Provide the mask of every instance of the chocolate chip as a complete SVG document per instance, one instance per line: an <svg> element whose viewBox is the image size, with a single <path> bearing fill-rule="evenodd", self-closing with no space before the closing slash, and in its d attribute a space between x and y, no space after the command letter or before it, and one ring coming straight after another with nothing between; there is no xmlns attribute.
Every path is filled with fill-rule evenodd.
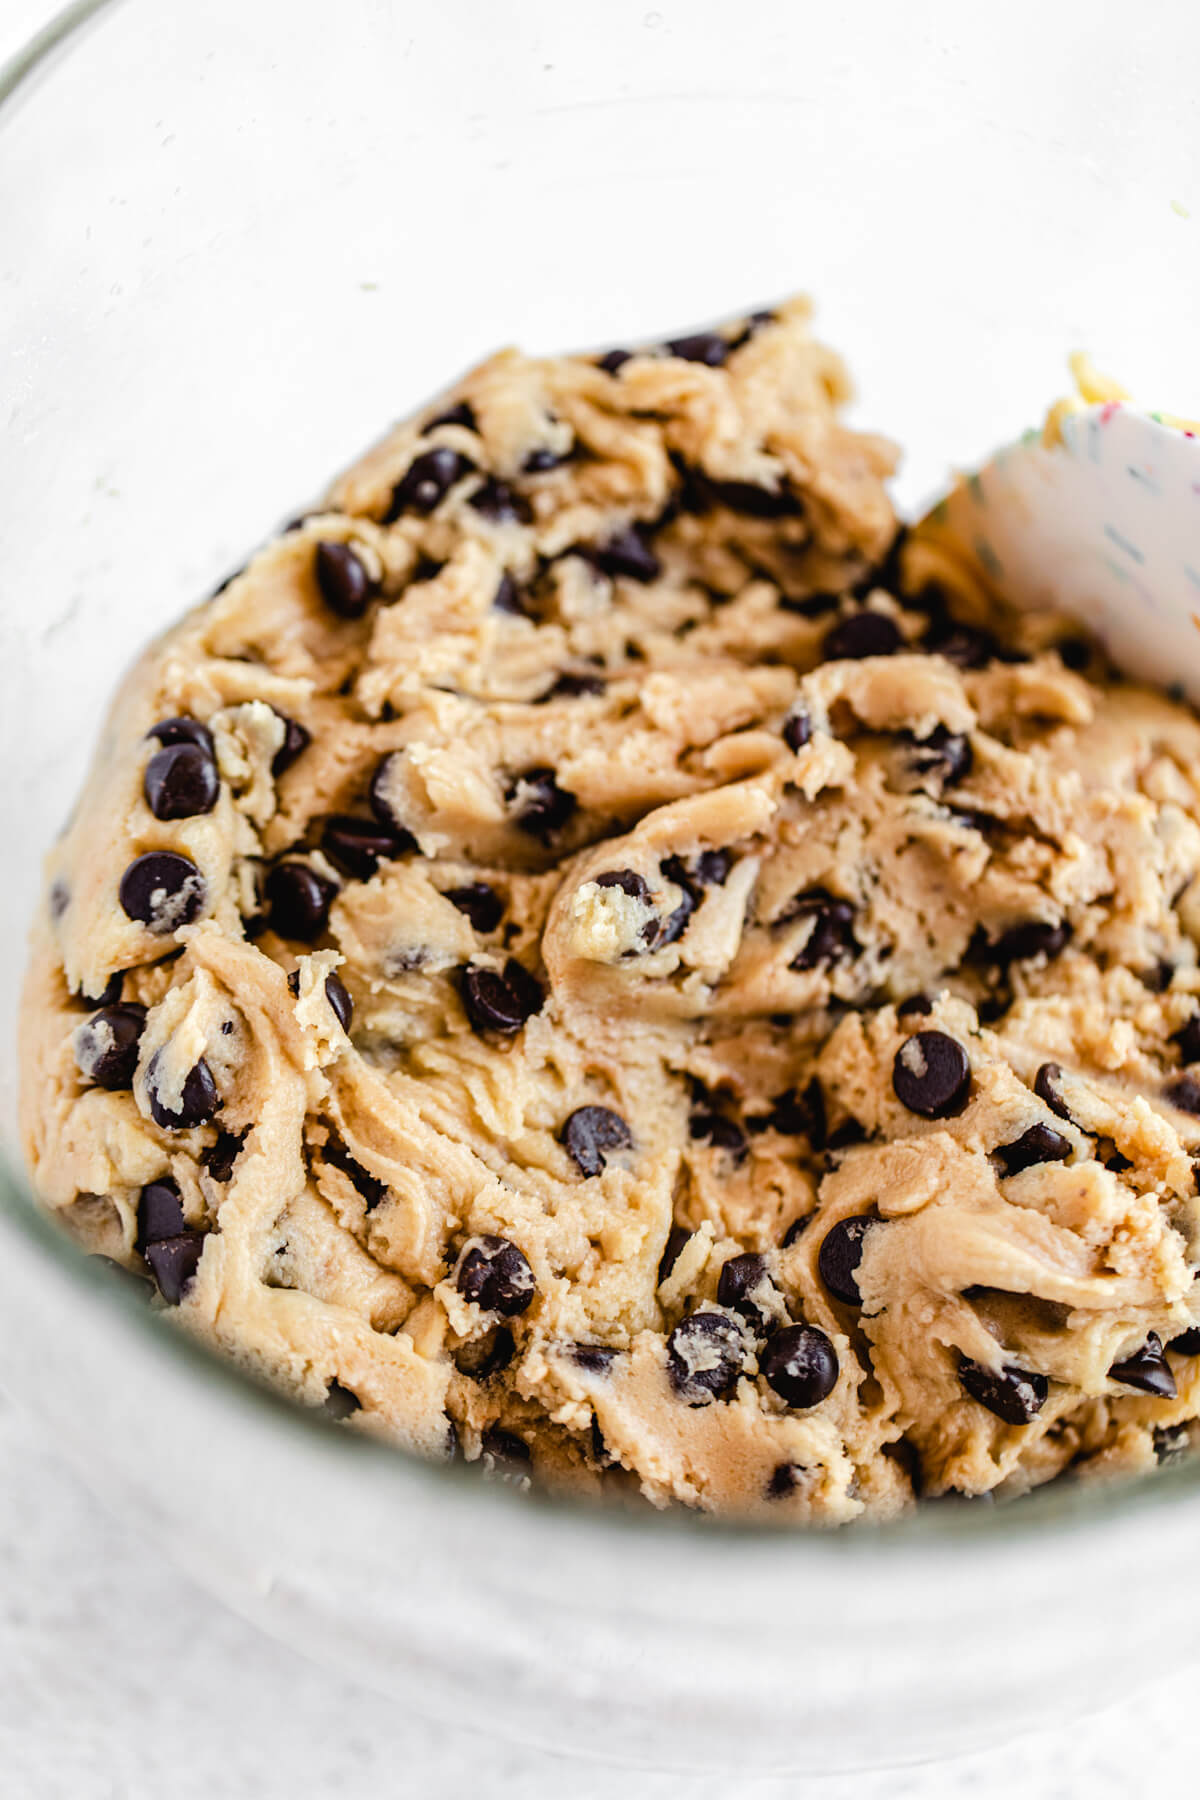
<svg viewBox="0 0 1200 1800"><path fill-rule="evenodd" d="M742 1371L745 1343L742 1329L722 1312L699 1310L680 1322L667 1338L668 1371L675 1390L689 1406L701 1406L731 1393Z"/></svg>
<svg viewBox="0 0 1200 1800"><path fill-rule="evenodd" d="M833 1131L829 1134L827 1142L829 1151L834 1152L864 1142L867 1136L866 1128L855 1117L848 1117Z"/></svg>
<svg viewBox="0 0 1200 1800"><path fill-rule="evenodd" d="M1190 1433L1187 1423L1155 1427L1152 1433L1152 1441L1156 1460L1159 1465L1168 1465L1180 1461L1190 1450Z"/></svg>
<svg viewBox="0 0 1200 1800"><path fill-rule="evenodd" d="M806 708L797 704L784 722L783 737L786 744L793 752L797 752L810 742L812 734L811 718Z"/></svg>
<svg viewBox="0 0 1200 1800"><path fill-rule="evenodd" d="M610 1373L619 1353L616 1349L610 1346L589 1343L575 1342L566 1347L571 1360L580 1368L589 1374L606 1375Z"/></svg>
<svg viewBox="0 0 1200 1800"><path fill-rule="evenodd" d="M125 971L118 970L113 973L98 994L92 995L81 993L80 997L89 1007L97 1008L113 1005L121 1000L124 984Z"/></svg>
<svg viewBox="0 0 1200 1800"><path fill-rule="evenodd" d="M606 693L605 681L598 675L576 671L563 671L539 698L539 704L558 698L594 697Z"/></svg>
<svg viewBox="0 0 1200 1800"><path fill-rule="evenodd" d="M444 425L457 425L474 432L478 430L476 415L468 402L462 400L429 420L423 429L427 432Z"/></svg>
<svg viewBox="0 0 1200 1800"><path fill-rule="evenodd" d="M329 1381L322 1409L330 1419L339 1422L348 1418L361 1409L361 1402L355 1393L335 1378Z"/></svg>
<svg viewBox="0 0 1200 1800"><path fill-rule="evenodd" d="M146 804L157 819L164 821L183 819L207 814L215 806L220 790L220 781L215 764L209 754L194 743L180 743L160 748L150 759L144 774L143 791Z"/></svg>
<svg viewBox="0 0 1200 1800"><path fill-rule="evenodd" d="M927 1119L944 1119L957 1116L966 1106L971 1084L971 1067L963 1046L942 1031L925 1030L907 1039L897 1051L893 1066L893 1087L897 1097L905 1107Z"/></svg>
<svg viewBox="0 0 1200 1800"><path fill-rule="evenodd" d="M399 753L393 752L381 758L372 776L369 788L369 803L376 818L391 831L398 833L406 840L405 848L412 848L415 844L403 821L397 813L393 790L399 778L398 773L403 767L403 760Z"/></svg>
<svg viewBox="0 0 1200 1800"><path fill-rule="evenodd" d="M1064 666L1072 671L1079 672L1087 667L1091 658L1091 645L1087 639L1080 637L1069 637L1060 641L1056 647Z"/></svg>
<svg viewBox="0 0 1200 1800"><path fill-rule="evenodd" d="M1200 1355L1200 1326L1192 1326L1171 1340L1167 1347L1169 1351L1182 1355L1191 1356Z"/></svg>
<svg viewBox="0 0 1200 1800"><path fill-rule="evenodd" d="M440 445L416 457L394 488L388 508L383 517L383 523L392 523L408 510L428 514L438 506L452 486L476 467L469 459L457 451Z"/></svg>
<svg viewBox="0 0 1200 1800"><path fill-rule="evenodd" d="M598 1105L589 1105L576 1109L566 1120L561 1131L561 1141L585 1179L598 1176L606 1166L607 1152L629 1148L632 1143L632 1135L626 1121L614 1111Z"/></svg>
<svg viewBox="0 0 1200 1800"><path fill-rule="evenodd" d="M468 885L444 891L444 897L469 918L474 930L483 935L489 934L497 929L503 917L505 909L504 901L498 893L486 883L477 882Z"/></svg>
<svg viewBox="0 0 1200 1800"><path fill-rule="evenodd" d="M1112 1365L1108 1372L1112 1380L1146 1393L1165 1398L1175 1398L1177 1393L1176 1382L1164 1355L1161 1340L1157 1333L1150 1332L1141 1348L1129 1357Z"/></svg>
<svg viewBox="0 0 1200 1800"><path fill-rule="evenodd" d="M668 341L664 347L671 355L687 361L701 363L710 367L719 367L724 363L731 349L730 343L724 336L714 332L701 332Z"/></svg>
<svg viewBox="0 0 1200 1800"><path fill-rule="evenodd" d="M857 659L893 655L904 647L904 639L898 627L888 615L873 610L863 610L844 619L832 628L823 641L822 654L825 660Z"/></svg>
<svg viewBox="0 0 1200 1800"><path fill-rule="evenodd" d="M1111 1172L1118 1174L1128 1171L1134 1166L1133 1162L1118 1151L1114 1151L1104 1159L1104 1167Z"/></svg>
<svg viewBox="0 0 1200 1800"><path fill-rule="evenodd" d="M158 1094L157 1077L163 1051L159 1050L152 1056L146 1076L146 1095L151 1118L160 1128L176 1130L190 1129L208 1122L220 1108L221 1102L214 1078L206 1061L202 1057L189 1071L184 1081L178 1109L169 1108Z"/></svg>
<svg viewBox="0 0 1200 1800"><path fill-rule="evenodd" d="M990 634L978 628L948 620L936 622L922 641L922 647L928 651L942 656L961 669L975 669L983 667L997 656L997 646Z"/></svg>
<svg viewBox="0 0 1200 1800"><path fill-rule="evenodd" d="M1200 1012L1195 1012L1172 1037L1171 1041L1178 1045L1182 1062L1186 1065L1200 1062Z"/></svg>
<svg viewBox="0 0 1200 1800"><path fill-rule="evenodd" d="M673 1270L683 1249L692 1234L687 1229L677 1224L671 1225L666 1242L657 1270L657 1285L661 1285L669 1276Z"/></svg>
<svg viewBox="0 0 1200 1800"><path fill-rule="evenodd" d="M650 889L642 876L631 870L604 871L594 878L595 885L602 888L617 888L628 896L649 905L651 901Z"/></svg>
<svg viewBox="0 0 1200 1800"><path fill-rule="evenodd" d="M1036 1123L1013 1142L996 1148L994 1154L1001 1163L1003 1175L1009 1177L1037 1164L1064 1161L1071 1155L1072 1145L1068 1139L1044 1123Z"/></svg>
<svg viewBox="0 0 1200 1800"><path fill-rule="evenodd" d="M525 474L538 474L550 471L570 460L571 451L557 452L547 447L537 447L527 455L522 466Z"/></svg>
<svg viewBox="0 0 1200 1800"><path fill-rule="evenodd" d="M838 1358L831 1342L824 1332L814 1327L801 1324L782 1327L770 1337L759 1359L760 1373L775 1393L792 1409L807 1410L821 1403L834 1390L839 1374Z"/></svg>
<svg viewBox="0 0 1200 1800"><path fill-rule="evenodd" d="M998 1371L989 1369L969 1358L961 1357L959 1367L959 1380L969 1396L1006 1423L1016 1426L1029 1424L1040 1411L1048 1395L1047 1376L1006 1364Z"/></svg>
<svg viewBox="0 0 1200 1800"><path fill-rule="evenodd" d="M1065 922L1029 921L1006 930L996 940L989 940L980 927L974 935L969 950L970 958L1005 968L1014 962L1045 956L1048 960L1057 957L1065 947L1071 935L1071 927Z"/></svg>
<svg viewBox="0 0 1200 1800"><path fill-rule="evenodd" d="M365 1202L368 1211L372 1211L386 1199L389 1190L387 1184L369 1173L349 1152L342 1144L330 1138L321 1149L320 1154L323 1161L346 1175Z"/></svg>
<svg viewBox="0 0 1200 1800"><path fill-rule="evenodd" d="M245 1134L237 1135L221 1130L214 1145L202 1152L201 1163L213 1180L225 1185L232 1179L235 1163L243 1145Z"/></svg>
<svg viewBox="0 0 1200 1800"><path fill-rule="evenodd" d="M722 1266L718 1282L717 1299L719 1305L737 1312L752 1322L761 1321L770 1316L753 1294L764 1284L774 1292L769 1274L766 1256L758 1253L747 1252L730 1257Z"/></svg>
<svg viewBox="0 0 1200 1800"><path fill-rule="evenodd" d="M540 983L515 959L509 958L502 973L477 965L468 965L462 975L462 997L470 1022L476 1030L511 1035L519 1031L531 1016L539 1012L544 1000L544 993Z"/></svg>
<svg viewBox="0 0 1200 1800"><path fill-rule="evenodd" d="M816 888L796 896L775 924L781 924L808 917L812 920L809 936L789 966L793 971L804 972L829 965L853 955L859 947L853 933L854 909L849 902L831 895L824 889Z"/></svg>
<svg viewBox="0 0 1200 1800"><path fill-rule="evenodd" d="M336 814L328 816L321 829L321 848L335 866L354 879L366 881L372 877L381 861L394 859L413 850L417 842L407 830L374 820L350 815Z"/></svg>
<svg viewBox="0 0 1200 1800"><path fill-rule="evenodd" d="M701 852L695 859L690 869L691 876L703 886L714 885L724 885L733 865L733 858L730 851L722 849Z"/></svg>
<svg viewBox="0 0 1200 1800"><path fill-rule="evenodd" d="M712 1110L700 1109L691 1113L689 1120L689 1130L692 1140L708 1142L713 1148L728 1152L739 1161L745 1156L747 1147L745 1133L736 1122Z"/></svg>
<svg viewBox="0 0 1200 1800"><path fill-rule="evenodd" d="M464 1342L451 1355L458 1373L481 1384L509 1367L515 1353L515 1339L508 1327L497 1325L479 1337Z"/></svg>
<svg viewBox="0 0 1200 1800"><path fill-rule="evenodd" d="M140 1191L137 1209L137 1229L135 1247L139 1254L144 1254L148 1245L184 1234L187 1229L179 1186L169 1175L145 1185Z"/></svg>
<svg viewBox="0 0 1200 1800"><path fill-rule="evenodd" d="M139 856L124 872L119 887L119 901L128 918L144 924L152 935L164 936L193 921L204 908L207 897L207 885L197 865L188 857L172 852L155 851Z"/></svg>
<svg viewBox="0 0 1200 1800"><path fill-rule="evenodd" d="M162 1298L170 1304L180 1303L196 1274L204 1245L204 1235L194 1231L186 1231L177 1235L146 1245L145 1258L150 1267Z"/></svg>
<svg viewBox="0 0 1200 1800"><path fill-rule="evenodd" d="M514 616L527 616L517 585L511 574L506 570L501 577L492 599L492 607L496 610Z"/></svg>
<svg viewBox="0 0 1200 1800"><path fill-rule="evenodd" d="M494 477L487 477L482 483L468 498L468 504L483 517L494 524L528 523L532 516L529 504L506 483Z"/></svg>
<svg viewBox="0 0 1200 1800"><path fill-rule="evenodd" d="M841 596L830 592L819 592L803 596L781 595L777 602L779 609L790 614L810 619L815 619L836 610L840 604Z"/></svg>
<svg viewBox="0 0 1200 1800"><path fill-rule="evenodd" d="M785 1091L773 1100L769 1121L772 1128L783 1135L806 1135L815 1153L824 1149L827 1139L827 1117L824 1096L819 1080L815 1077L809 1082L801 1096L794 1089Z"/></svg>
<svg viewBox="0 0 1200 1800"><path fill-rule="evenodd" d="M781 1248L786 1249L792 1247L805 1233L812 1222L813 1215L809 1214L793 1220L785 1232L781 1240Z"/></svg>
<svg viewBox="0 0 1200 1800"><path fill-rule="evenodd" d="M593 547L588 553L593 563L601 572L614 578L623 576L642 583L648 583L657 579L661 571L659 560L647 543L641 531L635 527L628 527L618 531L603 544Z"/></svg>
<svg viewBox="0 0 1200 1800"><path fill-rule="evenodd" d="M877 1221L874 1215L868 1214L842 1219L833 1225L822 1240L818 1255L818 1273L827 1290L843 1304L856 1307L862 1304L857 1275L863 1252L863 1240L866 1233Z"/></svg>
<svg viewBox="0 0 1200 1800"><path fill-rule="evenodd" d="M530 1306L536 1291L535 1278L526 1257L514 1243L500 1236L485 1234L472 1239L460 1259L455 1277L456 1288L465 1299L485 1311L496 1311L506 1318L523 1314Z"/></svg>
<svg viewBox="0 0 1200 1800"><path fill-rule="evenodd" d="M215 761L215 744L212 733L208 726L190 716L181 715L165 719L159 722L146 733L146 738L154 738L163 746L168 746L189 743L197 746Z"/></svg>
<svg viewBox="0 0 1200 1800"><path fill-rule="evenodd" d="M801 1465L789 1462L777 1464L768 1479L765 1490L767 1499L782 1499L789 1496L800 1488L808 1477L809 1471Z"/></svg>
<svg viewBox="0 0 1200 1800"><path fill-rule="evenodd" d="M698 902L699 896L681 859L675 855L662 860L661 872L681 890L679 902L670 914L656 925L651 920L643 930L643 935L651 948L658 949L676 942L685 932Z"/></svg>
<svg viewBox="0 0 1200 1800"><path fill-rule="evenodd" d="M343 982L335 971L331 971L325 979L325 991L327 1000L344 1031L348 1033L353 1014L353 1001ZM300 996L300 972L298 968L289 973L287 980L289 991L296 997Z"/></svg>
<svg viewBox="0 0 1200 1800"><path fill-rule="evenodd" d="M284 725L284 740L274 756L271 765L272 774L277 778L288 769L311 742L311 735L305 727L276 709L272 709Z"/></svg>
<svg viewBox="0 0 1200 1800"><path fill-rule="evenodd" d="M326 606L339 617L348 620L356 620L362 617L371 601L379 591L379 586L360 557L349 544L333 540L320 540L315 547L313 569L317 587Z"/></svg>
<svg viewBox="0 0 1200 1800"><path fill-rule="evenodd" d="M613 348L595 359L595 365L611 375L615 375L620 368L633 357L634 352L619 348Z"/></svg>
<svg viewBox="0 0 1200 1800"><path fill-rule="evenodd" d="M1176 1108L1193 1115L1200 1116L1200 1081L1185 1074L1166 1088L1166 1097Z"/></svg>
<svg viewBox="0 0 1200 1800"><path fill-rule="evenodd" d="M916 774L939 776L943 785L949 785L964 779L973 767L973 752L970 740L964 733L952 733L944 725L939 725L926 737L914 742L908 754L909 765Z"/></svg>
<svg viewBox="0 0 1200 1800"><path fill-rule="evenodd" d="M1061 1066L1053 1062L1047 1062L1040 1066L1035 1077L1034 1092L1055 1115L1069 1122L1073 1122L1062 1095L1060 1085L1063 1073Z"/></svg>
<svg viewBox="0 0 1200 1800"><path fill-rule="evenodd" d="M481 1435L481 1460L485 1474L505 1482L523 1486L529 1481L532 1459L528 1444L511 1432L494 1424L485 1428Z"/></svg>
<svg viewBox="0 0 1200 1800"><path fill-rule="evenodd" d="M929 1016L933 1009L933 1003L927 995L917 993L898 1003L897 1010L897 1017L902 1018L912 1016Z"/></svg>
<svg viewBox="0 0 1200 1800"><path fill-rule="evenodd" d="M140 1039L146 1021L147 1009L141 1005L125 1003L103 1007L77 1029L74 1039L75 1060L81 1073L107 1090L118 1091L131 1088L137 1065Z"/></svg>
<svg viewBox="0 0 1200 1800"><path fill-rule="evenodd" d="M510 806L516 806L512 822L521 830L531 836L546 839L560 830L578 807L574 794L558 786L553 769L538 767L524 772L509 788L506 798Z"/></svg>
<svg viewBox="0 0 1200 1800"><path fill-rule="evenodd" d="M336 884L298 860L276 863L267 874L264 885L270 928L280 936L304 942L313 942L326 930L330 906L338 891Z"/></svg>
<svg viewBox="0 0 1200 1800"><path fill-rule="evenodd" d="M754 483L728 480L716 481L705 478L706 489L715 502L738 514L761 519L775 519L800 516L804 510L801 503L787 487L767 488Z"/></svg>

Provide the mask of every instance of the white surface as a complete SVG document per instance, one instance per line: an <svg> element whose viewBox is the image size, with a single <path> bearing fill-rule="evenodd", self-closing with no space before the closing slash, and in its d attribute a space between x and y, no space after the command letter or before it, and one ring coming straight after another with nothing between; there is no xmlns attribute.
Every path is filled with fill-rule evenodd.
<svg viewBox="0 0 1200 1800"><path fill-rule="evenodd" d="M33 1427L6 1411L0 1414L0 1787L29 1800L173 1800L345 1795L509 1796L675 1796L678 1780L633 1782L571 1769L400 1717L373 1697L348 1690L262 1639L200 1595L116 1520L108 1520L41 1447ZM810 1793L824 1800L938 1800L968 1793L980 1800L1079 1800L1180 1789L1195 1760L1188 1733L1194 1676L1166 1671L1158 1685L1126 1712L982 1757L899 1776L746 1787L755 1796ZM1113 103L1111 83L1089 81L1090 61L1103 69L1095 28L1115 30L1116 8L1071 8L1094 29L1080 38L1080 80L1067 92L1040 77L1047 108ZM1083 268L1074 278L1061 272L1058 291L1071 305L1046 342L1040 392L1066 347L1060 329L1077 329L1081 341L1095 312ZM45 16L37 0L3 0L0 54ZM920 268L904 271L892 244L879 255L884 275L869 307L877 314L897 276L919 280ZM1148 172L1167 203L1199 199L1178 186L1195 172L1155 166ZM1124 342L1119 308L1108 310L1102 327L1108 341L1090 345L1102 356ZM850 343L869 390L877 394L887 373ZM1188 397L1160 393L1119 355L1119 366L1155 400L1185 405ZM681 16L677 7L646 11L647 31L671 30ZM1154 146L1131 142L1130 182L1142 178ZM1001 372L974 368L982 396L995 398ZM958 344L948 393L967 379L966 345ZM1150 329L1138 350L1151 363L1166 334ZM554 342L561 334L549 316L525 335ZM1000 54L1023 32L1015 6ZM688 1800L710 1800L705 1782L688 1778ZM1086 249L1062 222L1068 251ZM801 273L822 287L810 255ZM1158 325L1159 295L1150 302L1150 327ZM905 30L910 15L887 8ZM730 303L743 291L730 275ZM726 1780L711 1795L737 1793ZM639 284L628 279L630 310ZM931 60L944 53L933 35ZM980 117L983 140L993 123Z"/></svg>

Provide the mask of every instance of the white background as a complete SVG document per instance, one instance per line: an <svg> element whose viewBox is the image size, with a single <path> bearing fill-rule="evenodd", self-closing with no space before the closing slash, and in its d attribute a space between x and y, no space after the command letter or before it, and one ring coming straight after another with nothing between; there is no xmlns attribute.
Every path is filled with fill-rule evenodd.
<svg viewBox="0 0 1200 1800"><path fill-rule="evenodd" d="M223 1800L377 1796L559 1796L675 1797L682 1784L670 1777L628 1777L571 1767L474 1737L467 1719L458 1735L404 1716L371 1695L346 1688L245 1626L196 1590L122 1524L106 1516L42 1444L32 1423L0 1400L0 1792L30 1800ZM809 1794L828 1800L947 1800L968 1794L979 1800L1095 1800L1189 1789L1196 1779L1191 1706L1196 1677L1165 1665L1127 1706L1099 1718L940 1767L867 1778L744 1785L686 1780L687 1800ZM43 0L0 0L0 59L41 24L49 10ZM1155 1587L1152 1546L1147 1546L1147 1605Z"/></svg>

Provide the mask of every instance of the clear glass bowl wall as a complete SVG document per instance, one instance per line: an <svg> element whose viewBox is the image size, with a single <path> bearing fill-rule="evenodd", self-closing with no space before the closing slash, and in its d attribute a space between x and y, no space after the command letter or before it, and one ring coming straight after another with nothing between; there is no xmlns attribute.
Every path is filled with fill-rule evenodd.
<svg viewBox="0 0 1200 1800"><path fill-rule="evenodd" d="M1186 1590L1200 1497L1193 1469L1116 1496L1052 1492L1010 1510L944 1508L892 1532L798 1539L654 1517L638 1523L529 1502L333 1434L257 1393L159 1326L37 1224L22 1184L13 1126L19 981L40 858L76 791L109 690L134 650L216 582L392 418L500 342L550 347L649 337L805 287L819 297L821 329L848 354L864 397L859 416L908 446L898 497L910 509L962 463L1033 422L1063 383L1066 352L1085 347L1154 405L1200 408L1193 311L1198 279L1196 8L1164 0L1123 36L1124 9L1013 3L998 17L951 3L828 8L691 2L329 7L315 0L213 0L201 10L119 0L66 40L0 106L0 342L7 407L0 445L0 766L4 771L0 954L5 1204L0 1249L0 1372L98 1489L246 1613L410 1705L579 1753L699 1770L833 1769L935 1754L1103 1699L1152 1666L1162 1615L1143 1597L1146 1536ZM1174 1656L1200 1649L1200 1612L1178 1593Z"/></svg>

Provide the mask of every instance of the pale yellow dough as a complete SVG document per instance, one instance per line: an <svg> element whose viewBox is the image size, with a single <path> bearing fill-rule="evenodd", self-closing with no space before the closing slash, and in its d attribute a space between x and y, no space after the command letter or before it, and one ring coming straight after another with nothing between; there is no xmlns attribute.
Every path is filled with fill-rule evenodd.
<svg viewBox="0 0 1200 1800"><path fill-rule="evenodd" d="M38 1194L85 1245L134 1269L139 1192L169 1174L203 1253L175 1317L306 1402L357 1398L350 1423L432 1456L477 1457L490 1427L523 1440L535 1480L800 1523L892 1514L919 1494L1013 1492L1063 1472L1148 1468L1200 1412L1200 1358L1169 1351L1176 1397L1141 1392L1108 1373L1155 1334L1169 1344L1197 1321L1199 1119L1172 1103L1182 1029L1200 1000L1200 726L1185 707L1058 657L1052 622L987 621L1029 659L965 668L927 645L930 595L900 598L891 545L890 445L838 422L847 380L795 302L749 332L719 367L648 352L610 373L587 358L494 357L339 479L325 504L147 651L115 699L91 776L49 864L23 1009L24 1131ZM163 823L142 798L152 725L176 714L208 723L222 785L210 813ZM132 1087L109 1092L79 1070L76 1032L114 971L148 1012ZM117 902L122 871L151 849L186 853L202 872L207 899L195 922L154 936ZM893 1062L906 1037L936 1028L967 1050L971 1094L954 1117L920 1118L893 1091ZM742 1332L741 1366L725 1396L694 1405L671 1377L667 1337L699 1305ZM389 753L385 799L417 845L353 880L318 847L327 814L368 814L368 783ZM758 1371L763 1335L792 1319L820 1329L837 1355L837 1384L817 1405L789 1406ZM307 944L262 929L262 872L287 851L339 884L325 934ZM482 1233L516 1244L533 1274L530 1304L504 1319L458 1291L460 1257ZM463 968L503 969L513 957L542 984L544 1003L510 1036L475 1028L463 1007ZM1044 1376L1045 1402L1028 1424L1006 1423L963 1388L962 1359ZM380 589L359 620L335 616L313 578L319 541L347 543ZM435 508L382 522L411 461L438 446L470 464ZM567 1116L588 1104L618 1113L631 1140L586 1177L560 1141ZM817 1262L829 1227L866 1214L858 1308L829 1293ZM827 660L826 634L863 605L895 622L899 654ZM201 1058L220 1092L214 1122L173 1131L151 1121L151 1086L170 1107ZM654 579L608 574L583 554L638 521L653 529ZM745 1250L765 1255L757 1331L716 1300L722 1264ZM992 968L978 947L1029 921L1070 928L1065 949ZM533 772L549 769L575 808L541 838L520 826ZM1007 1175L994 1153L1040 1123L1066 1138L1070 1156ZM500 926L481 932L445 892L481 881L504 903ZM959 780L913 748L940 728L969 742L971 767ZM848 903L849 932L814 960L814 893ZM522 516L496 518L470 504L484 472L509 485ZM218 1131L243 1141L227 1181L205 1166ZM1066 1119L1033 1090L1046 1062L1061 1066ZM276 780L284 715L312 740ZM348 1037L324 995L335 969L355 1003ZM471 1372L507 1330L512 1360L486 1380ZM813 1094L824 1095L824 1130L779 1096ZM663 919L691 903L685 930L654 947ZM793 752L783 730L800 708L811 735ZM492 605L507 570L523 612ZM747 513L746 487L791 498ZM897 1004L918 993L932 1009L898 1018ZM981 624L981 596L961 595L962 616ZM427 423L466 401L470 422ZM688 876L719 851L717 876Z"/></svg>

